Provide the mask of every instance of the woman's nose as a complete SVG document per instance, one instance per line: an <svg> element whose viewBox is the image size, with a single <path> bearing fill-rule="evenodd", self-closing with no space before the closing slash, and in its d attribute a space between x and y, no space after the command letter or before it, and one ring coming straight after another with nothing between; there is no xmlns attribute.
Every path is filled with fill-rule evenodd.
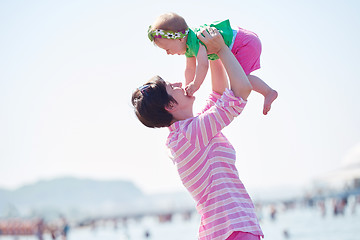
<svg viewBox="0 0 360 240"><path fill-rule="evenodd" d="M182 87L182 83L180 82L179 82L175 83L176 88L177 87L181 87L180 88Z"/></svg>

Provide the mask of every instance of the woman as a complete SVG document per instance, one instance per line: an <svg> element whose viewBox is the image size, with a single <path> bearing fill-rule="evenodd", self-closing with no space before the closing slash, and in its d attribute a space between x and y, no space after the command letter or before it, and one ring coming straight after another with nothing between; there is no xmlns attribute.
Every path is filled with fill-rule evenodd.
<svg viewBox="0 0 360 240"><path fill-rule="evenodd" d="M193 116L193 107L194 97L187 96L180 83L172 83L166 82L157 76L136 90L132 96L132 102L137 116L142 123L149 127L169 127L170 132L166 144L172 153L173 161L184 185L197 203L196 207L201 217L201 222L199 230L199 240L211 239L228 240L235 239L258 240L263 235L256 216L253 204L244 186L240 180L235 165L236 154L234 148L221 132L222 128L230 124L234 118L240 114L246 104L246 100L252 89L251 85L239 63L224 42L219 32L215 29L211 28L198 35L199 39L205 43L209 52L216 53L221 60L211 61L212 92L203 111L199 115ZM226 75L228 75L230 82L230 91Z"/></svg>

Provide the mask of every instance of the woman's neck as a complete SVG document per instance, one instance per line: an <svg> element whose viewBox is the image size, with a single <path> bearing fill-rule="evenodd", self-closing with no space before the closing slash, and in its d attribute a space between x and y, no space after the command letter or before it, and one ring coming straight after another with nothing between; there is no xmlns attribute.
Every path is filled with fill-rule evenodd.
<svg viewBox="0 0 360 240"><path fill-rule="evenodd" d="M194 117L192 109L188 111L184 111L173 113L173 121L172 123L179 121L185 120L190 118Z"/></svg>

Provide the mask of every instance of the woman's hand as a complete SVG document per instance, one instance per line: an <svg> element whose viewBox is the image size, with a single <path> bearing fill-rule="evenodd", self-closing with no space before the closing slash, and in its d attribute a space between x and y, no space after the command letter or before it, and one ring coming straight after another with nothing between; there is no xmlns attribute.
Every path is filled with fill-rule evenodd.
<svg viewBox="0 0 360 240"><path fill-rule="evenodd" d="M212 27L209 27L200 32L197 33L197 37L206 45L208 54L214 53L216 54L222 49L227 47L224 42L223 38L220 33L217 29Z"/></svg>

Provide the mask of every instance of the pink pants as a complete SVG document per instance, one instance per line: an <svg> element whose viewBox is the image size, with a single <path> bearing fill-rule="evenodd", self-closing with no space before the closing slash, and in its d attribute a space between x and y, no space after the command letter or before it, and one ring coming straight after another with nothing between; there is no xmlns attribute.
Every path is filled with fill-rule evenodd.
<svg viewBox="0 0 360 240"><path fill-rule="evenodd" d="M248 75L252 72L260 68L260 57L262 48L260 40L256 34L248 30L243 29L239 28L231 51L235 56L238 61L242 67L246 75Z"/></svg>
<svg viewBox="0 0 360 240"><path fill-rule="evenodd" d="M225 240L260 240L260 236L251 234L251 233L242 232L238 231L234 232Z"/></svg>

